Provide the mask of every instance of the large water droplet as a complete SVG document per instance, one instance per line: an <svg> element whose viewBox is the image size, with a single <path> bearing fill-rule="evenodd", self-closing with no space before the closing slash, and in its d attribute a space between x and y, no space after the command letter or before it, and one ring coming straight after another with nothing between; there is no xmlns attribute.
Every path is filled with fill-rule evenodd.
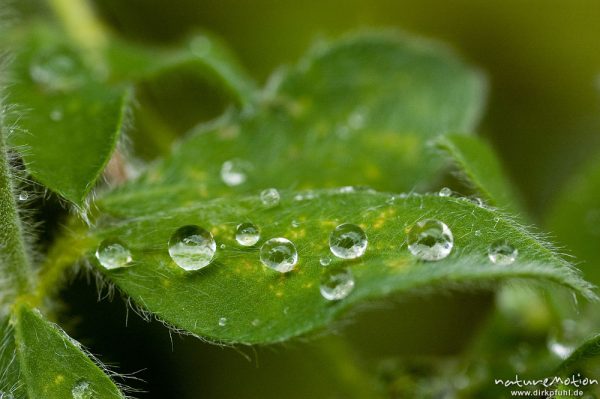
<svg viewBox="0 0 600 399"><path fill-rule="evenodd" d="M235 239L240 245L245 246L253 246L259 241L260 237L260 233L258 227L251 223L247 222L246 223L242 223L237 226Z"/></svg>
<svg viewBox="0 0 600 399"><path fill-rule="evenodd" d="M324 255L326 256L322 256L319 261L321 265L325 267L330 265L332 261L332 259L330 256Z"/></svg>
<svg viewBox="0 0 600 399"><path fill-rule="evenodd" d="M516 259L518 255L518 250L513 246L506 240L498 240L491 244L488 250L488 256L491 262L495 264L502 265L508 265L513 263Z"/></svg>
<svg viewBox="0 0 600 399"><path fill-rule="evenodd" d="M337 257L345 259L354 259L360 257L365 253L368 243L367 237L363 230L358 226L353 224L346 223L338 226L331 232L329 239L329 246L332 253Z"/></svg>
<svg viewBox="0 0 600 399"><path fill-rule="evenodd" d="M407 242L409 251L415 256L422 260L433 261L441 260L449 255L453 247L453 236L451 231L446 224L440 221L431 219L427 219L418 222L413 225L408 232Z"/></svg>
<svg viewBox="0 0 600 399"><path fill-rule="evenodd" d="M94 393L89 382L84 380L79 380L73 385L71 392L73 399L92 399Z"/></svg>
<svg viewBox="0 0 600 399"><path fill-rule="evenodd" d="M260 261L266 266L281 273L285 273L293 270L298 260L298 254L295 245L290 241L284 238L272 238L263 244L260 250Z"/></svg>
<svg viewBox="0 0 600 399"><path fill-rule="evenodd" d="M269 207L274 207L278 205L280 201L280 194L277 189L273 188L269 188L262 191L260 195L261 201L264 206Z"/></svg>
<svg viewBox="0 0 600 399"><path fill-rule="evenodd" d="M81 85L85 81L84 69L81 62L72 51L66 49L56 50L40 54L32 61L29 69L30 75L33 81L51 90L68 90L73 89Z"/></svg>
<svg viewBox="0 0 600 399"><path fill-rule="evenodd" d="M210 264L216 252L216 242L210 232L196 225L187 225L176 230L172 235L169 241L169 253L174 262L180 267L188 271L200 269Z"/></svg>
<svg viewBox="0 0 600 399"><path fill-rule="evenodd" d="M349 269L340 269L336 270L333 270L323 275L321 280L320 291L321 295L326 299L331 301L343 299L349 295L354 288L355 282L352 274Z"/></svg>
<svg viewBox="0 0 600 399"><path fill-rule="evenodd" d="M225 184L231 187L240 185L246 182L248 177L248 174L252 167L249 163L243 160L239 159L232 159L234 160L229 160L223 163L220 173L222 179Z"/></svg>
<svg viewBox="0 0 600 399"><path fill-rule="evenodd" d="M130 251L120 240L113 238L108 238L101 242L96 251L95 255L101 265L105 268L110 270L130 266L132 261L132 256Z"/></svg>
<svg viewBox="0 0 600 399"><path fill-rule="evenodd" d="M452 191L451 189L447 187L443 187L438 193L440 197L449 197L452 195Z"/></svg>

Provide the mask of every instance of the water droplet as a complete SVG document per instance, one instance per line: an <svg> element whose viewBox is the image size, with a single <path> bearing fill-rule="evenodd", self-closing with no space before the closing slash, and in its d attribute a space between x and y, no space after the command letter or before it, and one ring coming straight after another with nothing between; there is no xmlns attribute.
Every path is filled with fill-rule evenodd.
<svg viewBox="0 0 600 399"><path fill-rule="evenodd" d="M260 233L258 227L251 223L247 222L246 223L242 223L237 226L235 239L240 245L245 246L253 246L259 241L260 237Z"/></svg>
<svg viewBox="0 0 600 399"><path fill-rule="evenodd" d="M223 317L221 317L218 322L219 326L224 327L227 323L227 318Z"/></svg>
<svg viewBox="0 0 600 399"><path fill-rule="evenodd" d="M323 275L321 280L320 291L321 295L326 299L331 301L343 299L349 295L354 288L355 282L352 274L349 269L340 269L336 270L333 270Z"/></svg>
<svg viewBox="0 0 600 399"><path fill-rule="evenodd" d="M290 241L284 238L272 238L263 244L260 250L260 261L266 266L281 273L285 273L293 270L298 260L298 254L295 245Z"/></svg>
<svg viewBox="0 0 600 399"><path fill-rule="evenodd" d="M476 237L480 237L482 233L481 234L481 230L475 230L474 234Z"/></svg>
<svg viewBox="0 0 600 399"><path fill-rule="evenodd" d="M18 197L19 201L27 201L29 198L29 194L25 191L21 191Z"/></svg>
<svg viewBox="0 0 600 399"><path fill-rule="evenodd" d="M51 90L68 90L73 89L79 86L84 82L85 78L84 72L85 70L81 62L72 51L65 49L55 50L40 54L32 61L29 70L30 75L33 81Z"/></svg>
<svg viewBox="0 0 600 399"><path fill-rule="evenodd" d="M326 255L327 256L322 256L320 259L320 264L325 267L331 264L332 260L332 258L331 257Z"/></svg>
<svg viewBox="0 0 600 399"><path fill-rule="evenodd" d="M292 220L291 224L293 228L298 228L300 226L300 222L299 222L296 220Z"/></svg>
<svg viewBox="0 0 600 399"><path fill-rule="evenodd" d="M71 392L73 399L92 399L94 393L89 382L84 380L78 380L74 385Z"/></svg>
<svg viewBox="0 0 600 399"><path fill-rule="evenodd" d="M430 261L435 261L443 259L449 255L453 247L454 242L452 233L446 224L440 221L431 219L427 219L418 222L413 225L408 232L407 242L409 251L415 256L423 260Z"/></svg>
<svg viewBox="0 0 600 399"><path fill-rule="evenodd" d="M348 118L348 126L352 129L360 129L364 127L365 126L366 118L365 111L362 109L356 109Z"/></svg>
<svg viewBox="0 0 600 399"><path fill-rule="evenodd" d="M471 201L476 204L476 205L480 207L484 207L485 205L484 201L480 198L478 197L474 197L470 199L472 200Z"/></svg>
<svg viewBox="0 0 600 399"><path fill-rule="evenodd" d="M226 245L224 244L220 244L219 247L221 249L225 249L226 247Z"/></svg>
<svg viewBox="0 0 600 399"><path fill-rule="evenodd" d="M514 247L506 240L498 240L491 244L488 250L488 256L491 262L495 264L502 265L509 265L513 263L516 259L518 255L518 250Z"/></svg>
<svg viewBox="0 0 600 399"><path fill-rule="evenodd" d="M280 201L280 194L277 189L273 188L269 188L262 191L260 195L261 201L264 206L269 207L274 207L278 205Z"/></svg>
<svg viewBox="0 0 600 399"><path fill-rule="evenodd" d="M367 237L363 230L357 225L345 223L338 226L331 232L329 239L329 246L332 253L337 257L344 259L354 259L360 257L365 253L368 243Z"/></svg>
<svg viewBox="0 0 600 399"><path fill-rule="evenodd" d="M51 111L50 115L50 119L55 122L61 121L63 118L63 114L62 110L58 109L55 109Z"/></svg>
<svg viewBox="0 0 600 399"><path fill-rule="evenodd" d="M351 193L355 192L355 188L352 186L342 186L344 187L340 187L338 190L339 193Z"/></svg>
<svg viewBox="0 0 600 399"><path fill-rule="evenodd" d="M254 319L254 321L253 319L251 323L252 325L252 326L256 327L260 325L260 320L258 319Z"/></svg>
<svg viewBox="0 0 600 399"><path fill-rule="evenodd" d="M132 261L132 256L130 251L119 239L109 238L101 242L96 251L95 255L101 265L110 270L129 266Z"/></svg>
<svg viewBox="0 0 600 399"><path fill-rule="evenodd" d="M561 359L565 359L570 356L578 345L577 336L577 323L573 320L568 319L563 321L560 329L554 329L548 334L547 345L548 349L556 356Z"/></svg>
<svg viewBox="0 0 600 399"><path fill-rule="evenodd" d="M210 264L216 252L216 242L210 232L196 225L188 225L180 228L174 232L169 240L169 255L177 265L185 270L191 271L200 269Z"/></svg>
<svg viewBox="0 0 600 399"><path fill-rule="evenodd" d="M243 160L237 159L232 159L234 160L229 160L223 163L220 173L223 182L227 185L231 187L240 185L246 182L248 177L248 173L252 168L251 164Z"/></svg>
<svg viewBox="0 0 600 399"><path fill-rule="evenodd" d="M452 195L452 191L451 189L447 187L443 187L438 193L440 197L449 197Z"/></svg>

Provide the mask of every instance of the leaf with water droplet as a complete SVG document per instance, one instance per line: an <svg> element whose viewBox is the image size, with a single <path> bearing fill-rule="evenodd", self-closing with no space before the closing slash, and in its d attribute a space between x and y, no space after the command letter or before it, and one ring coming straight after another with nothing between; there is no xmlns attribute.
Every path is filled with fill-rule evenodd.
<svg viewBox="0 0 600 399"><path fill-rule="evenodd" d="M71 399L85 399L92 398L121 399L125 397L106 373L84 350L81 345L68 336L62 329L44 319L40 313L24 304L17 304L13 310L10 326L6 325L1 332L5 344L1 345L0 366L5 359L10 358L10 368L3 370L0 380L0 391L11 392L17 398L25 397L36 398ZM14 384L9 387L4 384Z"/></svg>
<svg viewBox="0 0 600 399"><path fill-rule="evenodd" d="M524 227L495 210L453 197L441 197L436 194L397 196L392 203L388 194L357 190L347 193L334 190L312 190L310 198L299 202L294 199L300 192L280 191L280 205L274 208L263 207L259 190L254 196L173 204L157 213L140 214L138 209L121 209L119 215L99 219L92 234L98 242L107 237L117 237L131 248L135 266L115 273L99 270L138 304L169 323L209 339L226 342L265 343L281 341L325 326L347 310L364 301L421 291L430 292L448 287L492 286L499 280L524 279L562 285L589 298L595 297L589 285L583 281L573 268ZM181 226L190 223L202 226L226 246L217 250L210 266L195 273L184 273L170 261L167 243L172 232ZM441 221L453 232L453 248L445 257L432 262L423 261L409 252L407 226L412 226L425 219ZM370 240L363 256L352 259L336 258L330 267L322 267L321 258L329 252L329 239L336 226L347 223L358 226ZM320 291L321 278L333 267L347 267L354 277L354 287L351 294L338 301L325 300ZM488 260L488 247L497 240L508 240L519 248L519 257L510 265L495 265ZM238 223L250 219L261 231L261 240L256 246L246 247L238 245L235 237ZM227 328L219 327L218 319L227 318ZM480 236L473 235L473 225L482 232ZM105 210L101 201L97 204L101 212ZM292 227L292 221L298 221L298 227ZM279 317L287 309L286 318ZM285 243L288 247L274 248ZM93 257L93 246L88 253Z"/></svg>

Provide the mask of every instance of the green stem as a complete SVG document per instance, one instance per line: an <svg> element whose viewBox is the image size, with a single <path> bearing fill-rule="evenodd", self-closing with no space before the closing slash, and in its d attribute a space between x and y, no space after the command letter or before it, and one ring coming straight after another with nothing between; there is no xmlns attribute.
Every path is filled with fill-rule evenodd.
<svg viewBox="0 0 600 399"><path fill-rule="evenodd" d="M97 19L94 11L87 0L47 0L50 6L61 23L68 35L83 48L94 52L102 49L107 44L107 37L106 30L102 23Z"/></svg>
<svg viewBox="0 0 600 399"><path fill-rule="evenodd" d="M24 229L18 212L8 157L8 152L4 130L0 125L0 316L5 314L18 296L28 294L33 286L32 277L33 273L24 237Z"/></svg>

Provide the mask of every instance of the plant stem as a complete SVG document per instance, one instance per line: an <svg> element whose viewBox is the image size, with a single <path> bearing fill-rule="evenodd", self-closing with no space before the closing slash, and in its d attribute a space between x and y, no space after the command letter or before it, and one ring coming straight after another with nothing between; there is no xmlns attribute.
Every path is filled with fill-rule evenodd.
<svg viewBox="0 0 600 399"><path fill-rule="evenodd" d="M0 316L5 315L12 304L18 296L28 294L31 290L33 284L32 277L33 272L24 238L24 229L18 212L8 157L8 151L3 127L0 125Z"/></svg>
<svg viewBox="0 0 600 399"><path fill-rule="evenodd" d="M105 28L97 18L94 11L87 0L47 0L50 6L61 23L69 36L83 48L92 52L95 52L103 48L107 42L107 37Z"/></svg>

